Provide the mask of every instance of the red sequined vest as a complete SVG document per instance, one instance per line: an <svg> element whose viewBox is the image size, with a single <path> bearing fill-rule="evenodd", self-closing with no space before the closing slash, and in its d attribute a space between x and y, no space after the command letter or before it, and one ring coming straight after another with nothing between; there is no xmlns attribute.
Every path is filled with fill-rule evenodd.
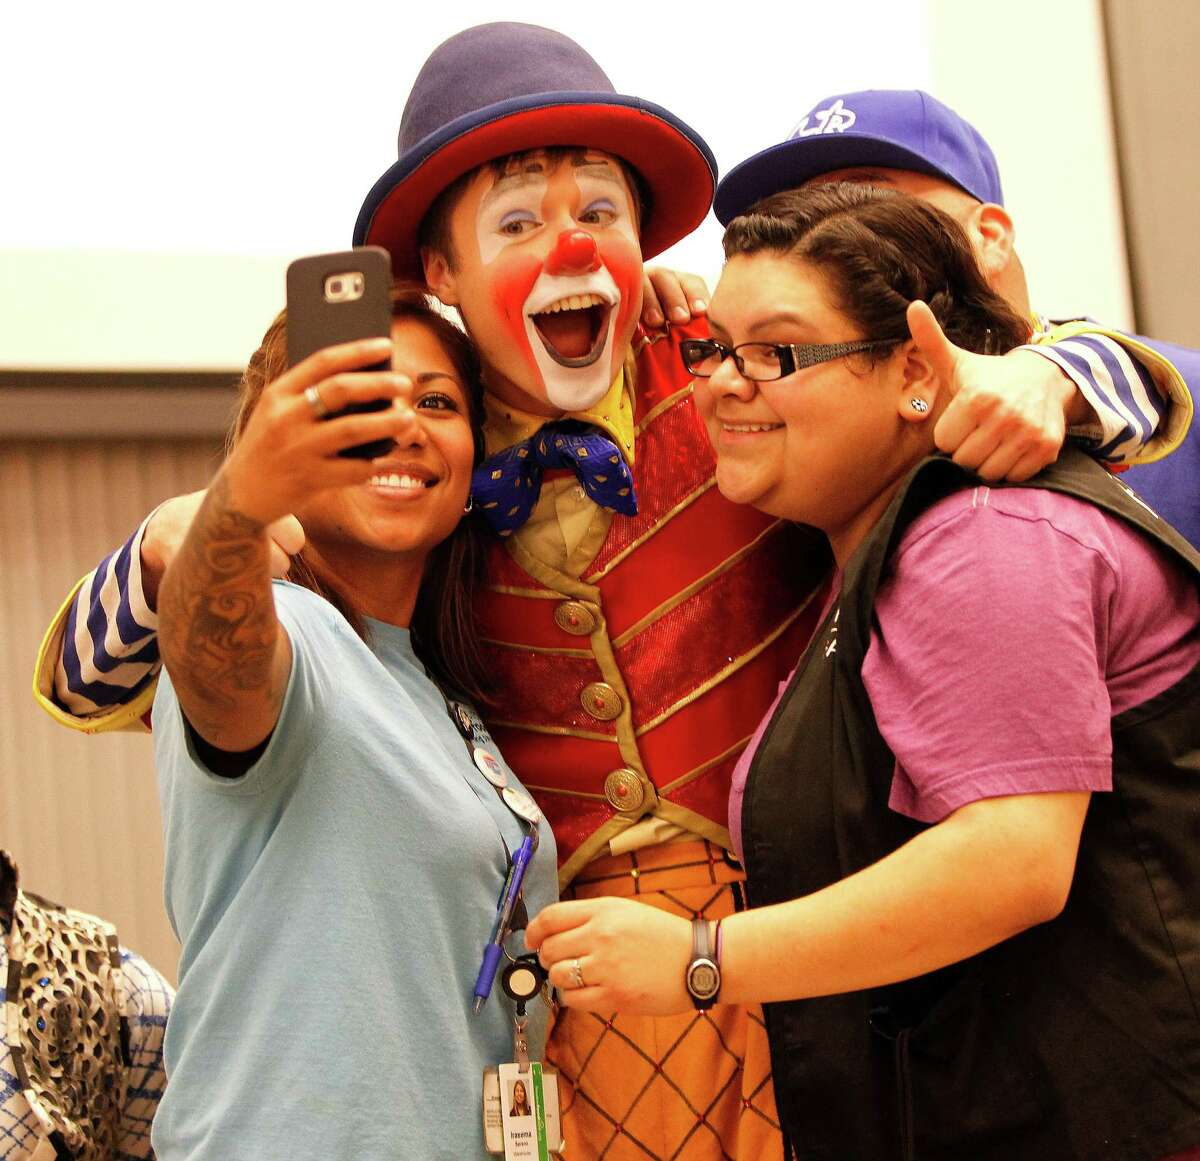
<svg viewBox="0 0 1200 1161"><path fill-rule="evenodd" d="M715 488L713 455L676 344L689 330L644 344L636 359L636 517L615 516L602 546L580 580L547 567L510 540L495 543L479 611L487 659L499 693L486 717L508 761L541 805L557 837L564 883L623 830L650 813L728 846L727 805L730 777L737 758L796 661L814 626L830 564L823 542L785 523L726 501Z"/></svg>

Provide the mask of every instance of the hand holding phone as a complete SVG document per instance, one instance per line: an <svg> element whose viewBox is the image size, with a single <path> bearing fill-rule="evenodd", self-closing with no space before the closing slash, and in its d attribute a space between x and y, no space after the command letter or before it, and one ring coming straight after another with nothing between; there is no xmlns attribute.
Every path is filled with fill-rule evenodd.
<svg viewBox="0 0 1200 1161"><path fill-rule="evenodd" d="M378 247L363 247L348 251L311 256L293 261L287 269L287 335L289 368L325 347L357 339L391 336L391 261L386 251ZM395 442L386 438L346 448L337 453L341 457L374 459L389 451ZM327 421L354 412L385 410L391 401L383 398L354 404L324 417ZM367 371L388 369L386 362L362 368Z"/></svg>

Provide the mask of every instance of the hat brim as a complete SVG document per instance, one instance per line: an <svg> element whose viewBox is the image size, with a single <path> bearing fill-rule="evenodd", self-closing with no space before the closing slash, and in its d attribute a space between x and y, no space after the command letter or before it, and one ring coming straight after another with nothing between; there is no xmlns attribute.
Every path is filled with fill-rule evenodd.
<svg viewBox="0 0 1200 1161"><path fill-rule="evenodd" d="M841 169L875 166L917 172L940 178L959 188L966 189L958 181L914 152L886 138L855 134L831 134L790 140L766 149L734 167L718 185L713 211L723 227L762 198L782 191L797 188L813 178ZM975 198L979 196L971 190L964 190Z"/></svg>
<svg viewBox="0 0 1200 1161"><path fill-rule="evenodd" d="M642 255L649 259L697 229L711 207L716 177L716 162L705 143L693 130L660 107L636 98L606 93L553 93L540 97L521 97L450 123L390 167L373 186L362 207L354 231L354 245L380 245L390 251L396 277L423 279L418 242L419 225L436 198L458 177L491 160L524 150L556 146L582 146L619 156L640 174L651 198L641 231Z"/></svg>

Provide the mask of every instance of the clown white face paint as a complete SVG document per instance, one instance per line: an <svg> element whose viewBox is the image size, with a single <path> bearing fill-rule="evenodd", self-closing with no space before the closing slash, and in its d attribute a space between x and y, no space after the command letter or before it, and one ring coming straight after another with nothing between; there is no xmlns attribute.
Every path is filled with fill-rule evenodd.
<svg viewBox="0 0 1200 1161"><path fill-rule="evenodd" d="M552 160L541 153L527 154L499 176L485 169L476 175L450 214L450 232L456 254L456 269L431 282L444 300L458 305L483 358L488 385L494 394L523 409L546 414L581 411L593 405L609 390L625 357L641 307L641 257L631 191L619 164L606 154L588 150Z"/></svg>

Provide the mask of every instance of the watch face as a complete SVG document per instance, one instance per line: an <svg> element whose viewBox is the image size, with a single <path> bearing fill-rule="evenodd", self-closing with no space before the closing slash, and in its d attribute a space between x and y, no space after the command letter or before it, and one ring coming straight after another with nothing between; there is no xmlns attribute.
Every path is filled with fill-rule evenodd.
<svg viewBox="0 0 1200 1161"><path fill-rule="evenodd" d="M718 991L720 984L720 977L719 972L715 965L705 960L697 960L690 967L687 980L688 988L692 995L701 1000L710 998Z"/></svg>

